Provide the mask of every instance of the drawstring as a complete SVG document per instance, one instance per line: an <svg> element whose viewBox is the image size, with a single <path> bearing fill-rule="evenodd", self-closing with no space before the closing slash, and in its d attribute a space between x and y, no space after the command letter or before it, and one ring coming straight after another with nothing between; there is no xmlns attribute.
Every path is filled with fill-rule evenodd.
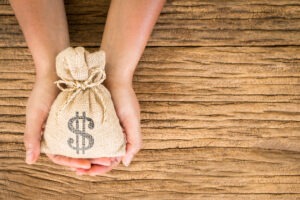
<svg viewBox="0 0 300 200"><path fill-rule="evenodd" d="M101 105L103 110L103 113L102 124L105 119L106 109L104 102L104 101L101 94L98 94L98 91L96 90L96 86L100 85L106 78L106 74L104 70L104 69L99 68L95 68L91 73L87 80L83 81L73 80L68 80L62 79L54 82L61 91L76 91L70 96L68 96L68 98L62 106L60 110L61 111L66 108L67 105L72 101L73 101L76 96L82 91L91 88L98 96L101 101ZM93 82L93 79L100 75L99 81ZM62 84L68 87L65 87L67 88L62 87Z"/></svg>

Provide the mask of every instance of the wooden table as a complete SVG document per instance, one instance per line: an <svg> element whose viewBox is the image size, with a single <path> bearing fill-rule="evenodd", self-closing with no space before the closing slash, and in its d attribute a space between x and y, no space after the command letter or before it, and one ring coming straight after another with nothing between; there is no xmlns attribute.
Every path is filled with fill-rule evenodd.
<svg viewBox="0 0 300 200"><path fill-rule="evenodd" d="M0 199L6 200L31 199L53 200L58 199L79 200L118 199L138 199L245 200L300 200L300 23L300 0L294 0L233 0L229 1L217 0L192 0L186 1L176 0L167 2L156 25L134 77L134 87L141 105L142 127L144 146L135 158L130 167L119 166L109 174L94 177L80 176L49 161L44 154L35 165L25 165L24 158L23 134L25 122L25 111L26 101L32 88L35 76L33 61L8 0L0 0L0 169ZM77 0L65 1L69 22L72 46L84 46L91 50L95 50L99 47L107 13L109 1Z"/></svg>

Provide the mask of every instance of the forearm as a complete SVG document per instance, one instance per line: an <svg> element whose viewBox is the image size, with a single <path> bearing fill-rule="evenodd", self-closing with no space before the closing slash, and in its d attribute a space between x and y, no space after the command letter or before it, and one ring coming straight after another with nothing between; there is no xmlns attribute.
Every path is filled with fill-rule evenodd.
<svg viewBox="0 0 300 200"><path fill-rule="evenodd" d="M69 46L69 42L68 29L63 0L28 0L24 1L20 0L10 0L11 5L14 11L20 26L23 32L25 39L33 58L36 68L37 76L50 77L55 77L55 58L58 53L63 49Z"/></svg>
<svg viewBox="0 0 300 200"><path fill-rule="evenodd" d="M106 52L106 70L108 81L116 84L122 82L121 84L131 84L134 71L145 48L148 38L149 38L156 21L164 4L165 0L112 0L109 10L101 45L101 49Z"/></svg>

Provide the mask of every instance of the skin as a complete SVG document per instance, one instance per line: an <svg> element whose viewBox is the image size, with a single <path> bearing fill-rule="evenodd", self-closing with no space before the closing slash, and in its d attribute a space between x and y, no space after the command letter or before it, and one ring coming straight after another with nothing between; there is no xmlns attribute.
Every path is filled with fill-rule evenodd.
<svg viewBox="0 0 300 200"><path fill-rule="evenodd" d="M127 167L134 157L142 147L142 137L140 125L140 109L138 100L132 86L132 80L135 69L138 63L155 24L166 0L112 0L108 14L105 28L100 48L106 52L106 71L107 77L104 83L111 93L117 114L119 118L128 142L126 146L126 155L122 157L110 158L106 157L91 159L79 159L56 155L47 154L50 160L57 164L69 167L79 175L86 174L93 176L103 174L108 172L118 165L121 161ZM24 1L16 0L10 0L11 5L21 28L34 61L36 72L35 82L31 93L27 101L26 114L26 121L24 137L24 143L26 150L26 163L31 164L35 163L38 159L40 154L40 145L43 129L52 104L60 91L53 82L58 79L55 70L55 58L58 53L70 45L67 21L63 0L48 1L50 0L28 0Z"/></svg>

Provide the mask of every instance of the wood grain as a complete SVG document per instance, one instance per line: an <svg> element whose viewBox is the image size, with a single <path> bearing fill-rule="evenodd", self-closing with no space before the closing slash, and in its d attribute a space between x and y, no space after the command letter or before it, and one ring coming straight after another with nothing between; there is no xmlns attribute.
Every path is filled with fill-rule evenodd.
<svg viewBox="0 0 300 200"><path fill-rule="evenodd" d="M213 0L205 0L200 1L196 0L184 1L177 0L175 1L168 1L162 12L147 46L260 46L289 45L291 46L300 44L300 35L299 37L300 26L299 19L300 17L299 0L282 0L270 3L268 0L255 0L245 1L233 0L229 1ZM68 14L69 26L72 40L74 45L99 46L109 5L109 1L94 1L90 0L86 1L75 0L66 2L66 9ZM1 0L0 5L0 13L5 14L5 18L0 19L0 47L25 47L26 45L20 29L9 5L5 4L6 1Z"/></svg>
<svg viewBox="0 0 300 200"><path fill-rule="evenodd" d="M119 166L110 173L100 177L77 176L63 167L51 163L43 154L37 164L30 166L25 164L24 159L23 133L25 125L25 114L26 102L34 83L35 73L33 62L17 22L7 0L0 0L0 160L0 199L10 200L21 199L69 199L73 200L124 199L164 199L261 200L300 200L300 35L300 4L298 0L286 0L270 1L264 0L234 1L211 0L167 1L135 73L134 80L134 87L141 105L142 127L144 145L130 167ZM109 1L93 1L65 0L68 15L72 45L86 46L90 51L97 50L100 43L106 17Z"/></svg>

